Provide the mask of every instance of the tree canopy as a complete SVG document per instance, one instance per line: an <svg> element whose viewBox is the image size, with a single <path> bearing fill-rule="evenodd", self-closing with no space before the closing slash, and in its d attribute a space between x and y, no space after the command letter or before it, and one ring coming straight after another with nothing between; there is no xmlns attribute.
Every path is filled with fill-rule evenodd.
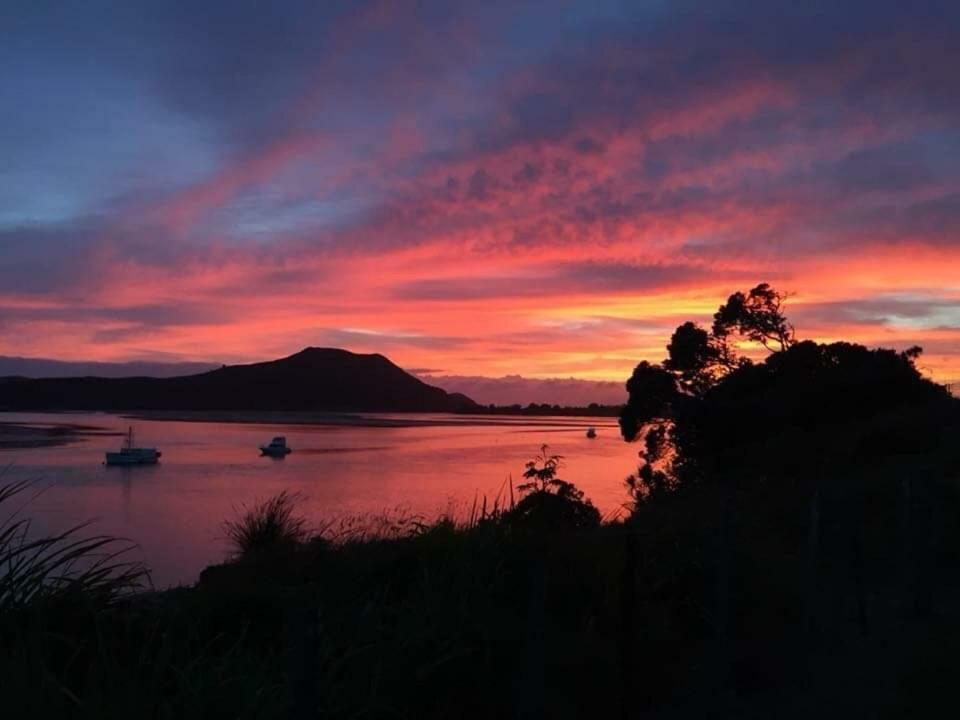
<svg viewBox="0 0 960 720"><path fill-rule="evenodd" d="M784 314L784 295L764 283L746 293L736 292L717 311L710 331L689 321L679 326L672 336L663 363L640 362L627 382L628 400L620 415L621 434L628 441L643 440L642 467L627 481L638 501L688 485L735 474L786 475L808 473L814 464L842 462L844 458L877 458L920 451L940 441L936 414L956 407L945 388L922 377L914 364L922 351L918 346L900 352L843 342L827 344L796 340L794 330ZM736 346L746 340L761 345L769 354L756 363L738 353Z"/></svg>
<svg viewBox="0 0 960 720"><path fill-rule="evenodd" d="M766 283L761 283L747 293L737 292L731 295L725 304L720 307L714 316L713 336L721 340L735 333L761 344L768 349L786 350L794 343L794 327L787 321L782 308L787 296L779 293Z"/></svg>

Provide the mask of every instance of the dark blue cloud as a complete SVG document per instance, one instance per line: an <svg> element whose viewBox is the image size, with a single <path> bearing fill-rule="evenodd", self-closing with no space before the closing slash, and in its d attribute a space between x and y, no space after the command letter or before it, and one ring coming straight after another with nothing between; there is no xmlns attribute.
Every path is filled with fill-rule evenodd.
<svg viewBox="0 0 960 720"><path fill-rule="evenodd" d="M892 247L908 241L942 251L960 244L960 92L960 3L935 0L908 7L899 0L639 1L384 2L366 1L56 2L22 0L0 6L0 293L64 306L110 291L114 267L187 275L237 262L245 271L203 287L201 295L220 299L310 288L328 277L322 261L435 244L462 263L491 256L517 260L513 278L489 269L451 279L451 267L382 290L385 297L419 300L461 300L568 293L637 293L740 275L729 269L858 248ZM149 328L189 323L161 299L133 301L126 318L94 307L72 315L80 322L122 324L102 330L105 343L148 335ZM621 261L574 263L590 243L619 243ZM6 304L5 323L38 318L40 303ZM549 267L535 256L546 246L576 250ZM382 338L384 343L449 343L414 335ZM226 321L198 311L195 320Z"/></svg>
<svg viewBox="0 0 960 720"><path fill-rule="evenodd" d="M952 70L960 60L957 4L933 1L908 11L895 2L799 3L777 0L767 3L492 3L483 5L436 2L401 4L287 1L271 5L245 0L196 3L5 3L0 22L6 29L0 60L11 76L1 99L6 126L0 149L9 166L0 179L5 206L0 206L0 222L57 219L86 214L132 187L176 189L210 173L218 164L289 132L321 129L340 134L373 133L358 143L373 141L400 112L416 111L432 126L426 153L439 159L529 141L563 137L598 117L614 128L643 127L645 120L689 105L699 95L733 91L742 82L762 78L810 95L810 106L802 110L804 126L843 121L835 112L956 113L959 101ZM762 116L742 128L726 127L722 140L695 149L705 161L727 149L782 134L784 117L764 128ZM651 173L676 160L669 144L653 149L645 162ZM571 140L580 153L602 150L602 139L582 135ZM471 107L444 98L456 87L469 90ZM839 79L830 69L839 62L859 65L857 71ZM530 83L509 81L517 70L530 78Z"/></svg>
<svg viewBox="0 0 960 720"><path fill-rule="evenodd" d="M804 304L791 309L791 317L800 328L806 323L813 325L828 325L835 322L882 326L925 327L960 329L960 301L941 300L931 295L903 293L904 294L866 299Z"/></svg>

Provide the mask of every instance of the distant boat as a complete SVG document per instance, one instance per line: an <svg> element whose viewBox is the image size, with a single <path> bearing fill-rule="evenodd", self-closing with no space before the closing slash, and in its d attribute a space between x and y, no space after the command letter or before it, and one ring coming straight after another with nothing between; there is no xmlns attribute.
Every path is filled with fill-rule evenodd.
<svg viewBox="0 0 960 720"><path fill-rule="evenodd" d="M123 447L117 452L105 452L105 465L141 465L156 464L162 453L155 448L142 448L134 446L134 438L132 426L130 427L127 434L127 438Z"/></svg>
<svg viewBox="0 0 960 720"><path fill-rule="evenodd" d="M596 429L593 427L589 427L586 432L586 437L590 439L596 438L597 434Z"/></svg>
<svg viewBox="0 0 960 720"><path fill-rule="evenodd" d="M261 453L262 455L274 457L283 457L293 451L287 446L285 437L281 436L278 436L273 438L269 444L260 447Z"/></svg>

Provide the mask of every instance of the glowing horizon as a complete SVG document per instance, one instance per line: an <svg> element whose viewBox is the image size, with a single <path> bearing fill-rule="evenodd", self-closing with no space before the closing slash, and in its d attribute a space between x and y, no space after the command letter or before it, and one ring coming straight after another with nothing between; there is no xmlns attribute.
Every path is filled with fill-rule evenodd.
<svg viewBox="0 0 960 720"><path fill-rule="evenodd" d="M729 4L707 10L654 3L527 3L479 8L466 4L287 4L270 14L230 3L190 13L147 7L60 9L52 19L27 5L10 13L14 39L0 54L18 73L0 97L8 127L0 142L0 264L0 354L82 361L178 360L233 363L274 359L313 345L383 353L402 366L435 374L624 380L638 360L661 360L671 331L686 319L705 323L730 293L765 281L792 295L786 309L799 338L892 347L924 346L920 367L941 383L960 380L960 101L953 68L960 66L960 9L945 2L913 16L896 3Z"/></svg>

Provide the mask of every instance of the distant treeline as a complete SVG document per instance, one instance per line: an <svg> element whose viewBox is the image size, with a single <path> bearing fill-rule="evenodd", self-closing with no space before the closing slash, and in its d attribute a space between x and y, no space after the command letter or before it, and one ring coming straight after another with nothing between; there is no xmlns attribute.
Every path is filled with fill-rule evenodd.
<svg viewBox="0 0 960 720"><path fill-rule="evenodd" d="M604 405L592 403L584 407L575 407L547 404L531 403L525 406L517 404L507 406L487 405L464 411L469 414L487 414L510 415L539 416L553 416L618 417L623 407L622 405Z"/></svg>

